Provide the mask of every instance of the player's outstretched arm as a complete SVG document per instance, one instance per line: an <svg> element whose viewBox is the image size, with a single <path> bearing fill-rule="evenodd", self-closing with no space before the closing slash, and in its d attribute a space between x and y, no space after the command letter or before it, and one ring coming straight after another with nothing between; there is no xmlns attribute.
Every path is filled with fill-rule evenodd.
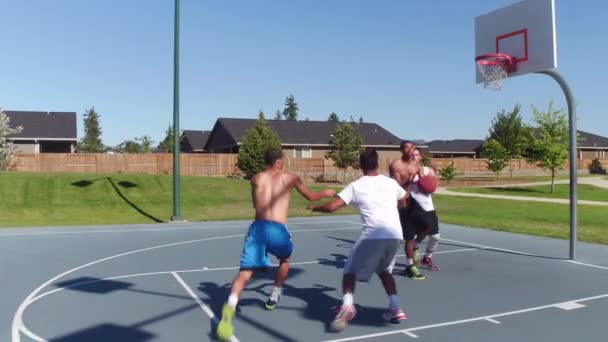
<svg viewBox="0 0 608 342"><path fill-rule="evenodd" d="M346 204L342 198L337 198L332 201L321 205L311 205L307 207L310 210L314 212L331 213L332 213L345 206L346 206Z"/></svg>
<svg viewBox="0 0 608 342"><path fill-rule="evenodd" d="M325 189L317 192L313 191L306 186L302 181L300 177L296 175L293 175L294 179L294 186L301 195L305 198L310 201L317 201L324 198L332 198L336 196L336 191L332 189Z"/></svg>

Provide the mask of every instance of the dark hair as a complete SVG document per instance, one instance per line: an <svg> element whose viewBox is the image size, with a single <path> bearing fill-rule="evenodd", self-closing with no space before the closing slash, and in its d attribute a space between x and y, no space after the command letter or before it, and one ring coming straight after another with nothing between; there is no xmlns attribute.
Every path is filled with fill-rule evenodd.
<svg viewBox="0 0 608 342"><path fill-rule="evenodd" d="M267 166L271 166L275 164L275 162L283 158L283 153L281 149L274 148L270 148L265 151L264 157L265 165Z"/></svg>
<svg viewBox="0 0 608 342"><path fill-rule="evenodd" d="M378 169L378 155L377 151L373 148L366 148L360 155L360 166L363 171L372 171L376 169Z"/></svg>
<svg viewBox="0 0 608 342"><path fill-rule="evenodd" d="M404 140L402 142L401 140L400 146L400 150L403 150L404 149L406 144L412 144L414 147L415 145L412 141Z"/></svg>

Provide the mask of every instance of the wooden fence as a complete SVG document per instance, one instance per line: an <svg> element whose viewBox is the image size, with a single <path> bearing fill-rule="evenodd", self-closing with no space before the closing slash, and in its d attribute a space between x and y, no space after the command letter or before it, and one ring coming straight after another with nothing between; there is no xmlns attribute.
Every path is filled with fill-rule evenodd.
<svg viewBox="0 0 608 342"><path fill-rule="evenodd" d="M11 166L11 170L30 172L70 172L172 174L172 154L76 154L44 153L42 154L18 154ZM237 154L180 154L180 170L182 175L196 176L226 176L239 173L236 163L237 159ZM350 169L345 172L335 167L332 161L321 158L300 159L290 158L285 158L285 169L316 180L335 181L333 180L351 179L360 175L360 171ZM436 158L431 160L431 165L437 168L442 168L453 162L459 175L472 176L491 175L487 168L485 159L460 158L450 159L440 159ZM528 175L539 175L547 173L534 165L528 163L524 160L512 160L501 174ZM592 159L580 159L577 164L581 173L586 173ZM391 159L381 158L379 162L381 171L386 174ZM599 160L604 167L608 167L608 159ZM566 174L568 169L566 166L562 172Z"/></svg>

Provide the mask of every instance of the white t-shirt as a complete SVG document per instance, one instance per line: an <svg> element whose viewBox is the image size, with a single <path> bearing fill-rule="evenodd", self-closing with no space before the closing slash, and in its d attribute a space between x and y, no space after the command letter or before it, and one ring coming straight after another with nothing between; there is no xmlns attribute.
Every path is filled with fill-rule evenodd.
<svg viewBox="0 0 608 342"><path fill-rule="evenodd" d="M431 194L421 192L417 183L419 178L417 174L409 188L410 196L418 202L421 208L425 211L431 211L435 210ZM429 167L424 167L424 172L423 170L424 175L429 175L430 171Z"/></svg>
<svg viewBox="0 0 608 342"><path fill-rule="evenodd" d="M363 225L363 230L359 239L403 239L403 235L397 207L397 201L401 199L406 195L406 191L393 179L382 175L376 176L364 176L346 186L338 195L347 205L353 205L359 209L360 214Z"/></svg>

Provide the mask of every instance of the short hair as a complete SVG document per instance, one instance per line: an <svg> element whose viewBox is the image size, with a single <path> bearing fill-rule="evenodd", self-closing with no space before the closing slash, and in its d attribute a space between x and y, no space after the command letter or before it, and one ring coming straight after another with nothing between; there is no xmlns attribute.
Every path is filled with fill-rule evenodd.
<svg viewBox="0 0 608 342"><path fill-rule="evenodd" d="M275 164L275 162L283 158L283 154L282 149L278 148L270 148L265 151L264 157L264 161L266 166L271 166Z"/></svg>
<svg viewBox="0 0 608 342"><path fill-rule="evenodd" d="M366 148L360 155L360 166L363 171L371 171L377 169L378 169L378 154L375 148Z"/></svg>
<svg viewBox="0 0 608 342"><path fill-rule="evenodd" d="M410 144L414 146L415 146L414 142L407 140L403 140L403 142L402 140L400 144L400 148L402 151L405 147L405 145Z"/></svg>

